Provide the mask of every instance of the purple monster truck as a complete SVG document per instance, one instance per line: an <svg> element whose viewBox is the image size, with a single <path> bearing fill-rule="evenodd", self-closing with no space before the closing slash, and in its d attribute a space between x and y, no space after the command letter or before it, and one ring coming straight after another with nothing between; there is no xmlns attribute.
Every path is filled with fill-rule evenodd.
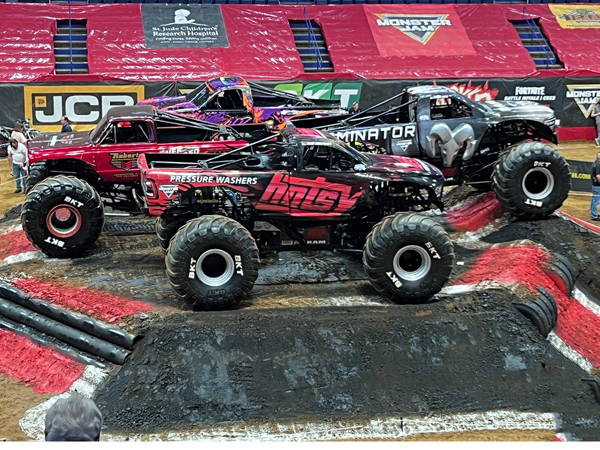
<svg viewBox="0 0 600 450"><path fill-rule="evenodd" d="M310 100L298 95L271 89L248 82L237 76L213 78L184 96L172 97L157 97L141 100L138 104L145 105L215 123L227 125L232 125L250 123L266 123L275 129L280 129L284 127L287 121L294 119L314 118L347 115L348 111L328 101Z"/></svg>

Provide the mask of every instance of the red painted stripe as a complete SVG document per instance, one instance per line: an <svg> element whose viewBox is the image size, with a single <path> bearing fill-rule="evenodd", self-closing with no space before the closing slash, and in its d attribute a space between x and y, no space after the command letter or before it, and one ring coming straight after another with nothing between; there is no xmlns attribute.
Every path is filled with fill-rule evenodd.
<svg viewBox="0 0 600 450"><path fill-rule="evenodd" d="M597 137L597 133L595 127L557 127L557 134L559 142L565 141L578 140L586 140L593 141Z"/></svg>
<svg viewBox="0 0 600 450"><path fill-rule="evenodd" d="M475 198L466 204L460 206L450 210L444 216L451 226L460 232L475 231L490 224L492 222L503 215L504 211L493 192L490 192Z"/></svg>
<svg viewBox="0 0 600 450"><path fill-rule="evenodd" d="M554 331L565 343L587 359L595 367L600 367L600 318L584 307L575 298L568 298L563 290L559 288L545 272L542 265L550 257L541 249L534 246L518 246L490 249L480 256L475 263L473 268L460 279L456 284L474 284L485 281L494 281L510 283L519 283L527 287L533 292L537 292L535 287L542 287L552 294L557 303L558 311L558 322Z"/></svg>
<svg viewBox="0 0 600 450"><path fill-rule="evenodd" d="M575 217L561 210L559 210L559 214L585 228L600 234L600 227L596 225L590 223L584 220Z"/></svg>
<svg viewBox="0 0 600 450"><path fill-rule="evenodd" d="M30 385L37 394L62 393L66 392L75 380L79 379L83 375L84 365L47 347L44 347L34 343L27 338L5 330L0 330L0 371L11 378Z"/></svg>
<svg viewBox="0 0 600 450"><path fill-rule="evenodd" d="M31 296L48 301L58 306L83 313L109 323L114 322L125 316L152 309L152 305L142 302L83 287L79 287L55 282L44 282L33 279L21 279L12 282L13 285Z"/></svg>
<svg viewBox="0 0 600 450"><path fill-rule="evenodd" d="M35 251L37 250L26 237L24 232L20 230L18 231L9 232L0 236L0 259L26 252Z"/></svg>

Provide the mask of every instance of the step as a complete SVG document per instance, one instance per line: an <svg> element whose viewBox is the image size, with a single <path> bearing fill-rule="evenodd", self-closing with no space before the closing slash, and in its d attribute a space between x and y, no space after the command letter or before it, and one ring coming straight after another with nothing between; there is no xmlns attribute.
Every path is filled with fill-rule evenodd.
<svg viewBox="0 0 600 450"><path fill-rule="evenodd" d="M57 30L57 34L55 35L70 35L68 34L77 35L87 35L87 28L58 28Z"/></svg>
<svg viewBox="0 0 600 450"><path fill-rule="evenodd" d="M318 59L316 55L301 55L301 61L304 63L317 63ZM329 55L321 55L321 60L323 64L327 63L330 64L330 59Z"/></svg>
<svg viewBox="0 0 600 450"><path fill-rule="evenodd" d="M561 64L557 64L551 65L546 66L546 64L540 65L536 64L536 68L538 69L551 70L562 69L565 67Z"/></svg>
<svg viewBox="0 0 600 450"><path fill-rule="evenodd" d="M294 38L296 42L301 42L305 41L309 42L313 39L308 35L294 35ZM323 36L320 34L315 33L315 39L318 41L316 42L323 41Z"/></svg>
<svg viewBox="0 0 600 450"><path fill-rule="evenodd" d="M548 47L536 45L524 45L526 49L530 52L544 52L544 50L548 50Z"/></svg>
<svg viewBox="0 0 600 450"><path fill-rule="evenodd" d="M56 74L88 74L90 70L86 69L73 69L73 72L69 69L64 69L56 68L55 71Z"/></svg>
<svg viewBox="0 0 600 450"><path fill-rule="evenodd" d="M78 55L88 55L88 53L87 49L83 48L84 49L78 49L72 48L74 49L64 48L66 49L59 48L55 48L54 50L54 54L63 56L64 55L71 55L69 54Z"/></svg>
<svg viewBox="0 0 600 450"><path fill-rule="evenodd" d="M55 63L56 65L61 64L70 64L72 59L73 64L86 64L86 66L88 62L88 58L87 55L73 55L71 58L71 55L55 55Z"/></svg>
<svg viewBox="0 0 600 450"><path fill-rule="evenodd" d="M296 41L296 47L299 48L313 48L313 42L307 40L302 40L300 41ZM315 41L317 46L317 47L321 48L326 49L326 44L324 40L317 40Z"/></svg>
<svg viewBox="0 0 600 450"><path fill-rule="evenodd" d="M54 42L58 42L56 41L62 42L77 41L81 41L85 42L87 39L87 34L85 35L55 35L54 38Z"/></svg>
<svg viewBox="0 0 600 450"><path fill-rule="evenodd" d="M69 42L68 40L66 41L55 41L54 44L54 48L57 49L67 49L71 48L76 49L85 49L88 47L86 46L87 42L85 41L75 41Z"/></svg>

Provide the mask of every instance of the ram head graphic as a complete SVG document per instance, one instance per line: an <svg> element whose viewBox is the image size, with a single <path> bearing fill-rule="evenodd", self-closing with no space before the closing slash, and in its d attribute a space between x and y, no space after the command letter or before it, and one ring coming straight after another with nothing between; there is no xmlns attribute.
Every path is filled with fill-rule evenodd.
<svg viewBox="0 0 600 450"><path fill-rule="evenodd" d="M451 167L453 162L460 150L464 145L464 151L462 157L465 161L471 159L478 143L474 138L474 131L470 124L461 124L453 130L445 123L441 122L435 124L431 129L430 133L427 138L429 142L426 152L428 156L433 158L440 154L445 167Z"/></svg>

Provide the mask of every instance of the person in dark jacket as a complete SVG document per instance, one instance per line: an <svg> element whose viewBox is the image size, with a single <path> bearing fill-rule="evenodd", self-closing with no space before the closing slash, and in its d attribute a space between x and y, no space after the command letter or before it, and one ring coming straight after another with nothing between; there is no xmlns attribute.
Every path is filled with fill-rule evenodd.
<svg viewBox="0 0 600 450"><path fill-rule="evenodd" d="M72 132L72 129L69 123L68 117L66 116L62 116L60 120L60 121L62 125L61 133L68 132Z"/></svg>
<svg viewBox="0 0 600 450"><path fill-rule="evenodd" d="M361 112L359 108L359 104L358 102L354 102L350 111L351 114L356 114L360 112Z"/></svg>
<svg viewBox="0 0 600 450"><path fill-rule="evenodd" d="M600 205L600 151L597 155L596 159L592 166L591 176L592 186L592 192L593 192L591 204L591 220L596 221L600 221L598 214L598 208Z"/></svg>
<svg viewBox="0 0 600 450"><path fill-rule="evenodd" d="M48 411L45 420L45 441L99 441L103 419L100 411L95 404L93 400L80 398L78 393L74 392L69 398L57 400Z"/></svg>

